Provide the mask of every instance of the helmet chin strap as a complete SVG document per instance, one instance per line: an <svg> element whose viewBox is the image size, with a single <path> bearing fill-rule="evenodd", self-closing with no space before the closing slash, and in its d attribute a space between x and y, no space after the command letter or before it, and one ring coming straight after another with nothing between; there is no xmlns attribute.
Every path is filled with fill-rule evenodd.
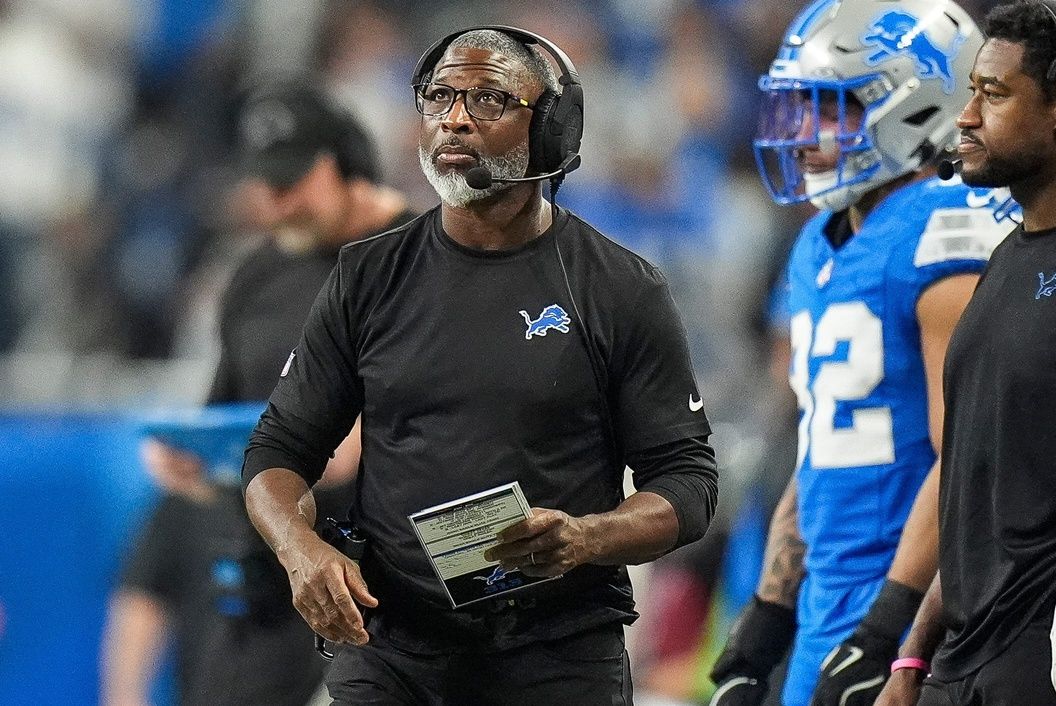
<svg viewBox="0 0 1056 706"><path fill-rule="evenodd" d="M806 191L811 203L818 209L836 212L844 210L853 205L868 192L891 180L895 176L879 173L873 175L869 178L852 184L845 184L880 158L874 149L852 156L844 166L842 174L842 183L835 169L824 173L803 175Z"/></svg>
<svg viewBox="0 0 1056 706"><path fill-rule="evenodd" d="M836 187L837 180L836 171L815 175L805 175L807 192L813 205L820 210L826 210L837 212L847 209L855 203L872 188L872 184L864 183Z"/></svg>

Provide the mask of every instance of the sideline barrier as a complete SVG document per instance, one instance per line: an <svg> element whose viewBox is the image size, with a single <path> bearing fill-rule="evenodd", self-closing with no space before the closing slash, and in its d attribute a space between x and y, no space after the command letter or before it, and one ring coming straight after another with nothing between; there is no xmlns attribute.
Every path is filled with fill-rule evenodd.
<svg viewBox="0 0 1056 706"><path fill-rule="evenodd" d="M137 457L142 419L141 414L94 412L21 413L1 412L0 417L0 704L15 706L90 705L98 704L99 645L108 596L115 585L122 558L135 530L158 494Z"/></svg>

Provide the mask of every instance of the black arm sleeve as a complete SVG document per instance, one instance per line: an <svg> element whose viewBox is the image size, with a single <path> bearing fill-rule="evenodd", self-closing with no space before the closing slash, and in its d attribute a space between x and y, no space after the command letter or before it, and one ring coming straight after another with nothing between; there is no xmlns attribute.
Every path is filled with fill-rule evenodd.
<svg viewBox="0 0 1056 706"><path fill-rule="evenodd" d="M634 484L637 490L655 493L668 500L674 508L679 524L679 533L676 548L703 537L713 517L718 495L718 477L714 452L705 436L696 436L675 441L631 454L628 458L628 465L632 468Z"/></svg>
<svg viewBox="0 0 1056 706"><path fill-rule="evenodd" d="M333 271L313 304L300 341L278 381L267 407L250 439L242 472L243 490L257 474L271 468L287 468L301 475L310 487L320 478L333 451L348 434L362 407L363 391L357 368L355 343L339 264Z"/></svg>

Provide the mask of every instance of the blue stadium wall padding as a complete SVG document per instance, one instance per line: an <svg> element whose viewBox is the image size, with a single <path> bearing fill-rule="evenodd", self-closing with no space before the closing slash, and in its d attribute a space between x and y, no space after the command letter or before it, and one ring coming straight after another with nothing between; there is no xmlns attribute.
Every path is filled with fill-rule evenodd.
<svg viewBox="0 0 1056 706"><path fill-rule="evenodd" d="M133 415L102 413L0 413L0 704L19 706L98 704L98 654L107 601L132 534L157 495L138 458L140 423Z"/></svg>

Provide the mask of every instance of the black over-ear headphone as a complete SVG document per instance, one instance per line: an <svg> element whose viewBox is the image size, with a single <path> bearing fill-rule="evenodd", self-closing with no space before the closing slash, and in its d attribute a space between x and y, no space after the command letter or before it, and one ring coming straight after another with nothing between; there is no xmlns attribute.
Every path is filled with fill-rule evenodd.
<svg viewBox="0 0 1056 706"><path fill-rule="evenodd" d="M1045 9L1050 16L1052 20L1054 30L1056 30L1056 12L1047 0L1038 0L1039 4ZM1049 66L1046 73L1046 79L1050 82L1056 81L1056 59L1054 59Z"/></svg>
<svg viewBox="0 0 1056 706"><path fill-rule="evenodd" d="M416 65L412 78L412 86L424 82L449 45L461 35L477 30L491 30L505 34L527 46L534 44L540 46L553 57L561 72L559 80L562 89L560 95L547 88L536 102L529 129L529 168L539 174L557 172L564 174L572 171L580 165L579 149L583 130L583 92L578 73L569 57L557 46L542 36L510 26L490 25L467 28L446 36L427 49Z"/></svg>

